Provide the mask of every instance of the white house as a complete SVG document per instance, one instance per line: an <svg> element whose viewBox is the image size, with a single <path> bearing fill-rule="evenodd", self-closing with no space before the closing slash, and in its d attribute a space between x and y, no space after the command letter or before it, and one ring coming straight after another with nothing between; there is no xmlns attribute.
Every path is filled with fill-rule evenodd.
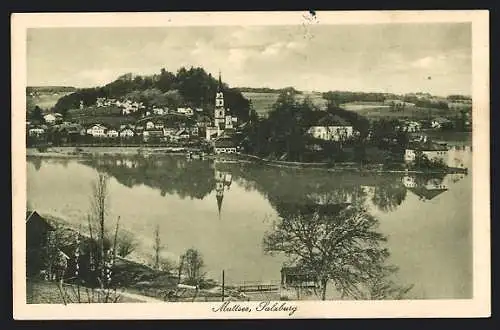
<svg viewBox="0 0 500 330"><path fill-rule="evenodd" d="M57 118L54 114L48 114L44 116L44 118L45 122L51 124L55 123L55 122Z"/></svg>
<svg viewBox="0 0 500 330"><path fill-rule="evenodd" d="M237 147L235 143L232 139L226 138L220 138L214 141L214 150L216 154L227 153L236 153L237 151Z"/></svg>
<svg viewBox="0 0 500 330"><path fill-rule="evenodd" d="M401 126L401 130L405 131L406 132L417 132L421 131L422 125L421 123L414 121L404 121Z"/></svg>
<svg viewBox="0 0 500 330"><path fill-rule="evenodd" d="M150 121L149 120L146 124L146 129L151 130L149 129L154 129L155 127L155 126L154 122Z"/></svg>
<svg viewBox="0 0 500 330"><path fill-rule="evenodd" d="M119 132L117 130L111 129L109 130L108 130L106 135L110 138L114 138L119 136Z"/></svg>
<svg viewBox="0 0 500 330"><path fill-rule="evenodd" d="M431 125L432 128L439 129L451 126L452 122L445 118L439 117L432 120Z"/></svg>
<svg viewBox="0 0 500 330"><path fill-rule="evenodd" d="M124 128L126 129L121 130L120 135L121 138L127 138L132 137L134 136L134 132L133 130L129 128Z"/></svg>
<svg viewBox="0 0 500 330"><path fill-rule="evenodd" d="M96 124L87 129L87 134L91 135L95 137L103 137L107 135L105 133L107 128L104 126L100 124Z"/></svg>
<svg viewBox="0 0 500 330"><path fill-rule="evenodd" d="M44 134L45 132L46 131L42 128L40 127L36 127L34 128L30 128L28 132L29 136L39 136Z"/></svg>
<svg viewBox="0 0 500 330"><path fill-rule="evenodd" d="M313 126L309 128L308 133L312 135L312 136L316 138L325 140L338 141L350 138L354 135L354 131L352 126Z"/></svg>
<svg viewBox="0 0 500 330"><path fill-rule="evenodd" d="M189 107L185 108L181 107L183 108L179 107L181 108L177 108L177 112L181 114L184 114L188 116L192 116L194 113L193 109Z"/></svg>
<svg viewBox="0 0 500 330"><path fill-rule="evenodd" d="M165 110L162 108L158 108L154 107L152 110L155 115L163 115L165 114Z"/></svg>
<svg viewBox="0 0 500 330"><path fill-rule="evenodd" d="M423 141L411 143L405 150L404 158L405 162L410 163L415 161L417 156L418 152L420 152L430 160L435 161L441 161L447 164L449 159L448 154L448 148L444 145L439 144L428 140L425 136Z"/></svg>
<svg viewBox="0 0 500 330"><path fill-rule="evenodd" d="M342 118L338 116L330 114L320 119L315 126L311 126L308 130L309 134L318 139L328 140L332 141L336 141L345 140L351 138L354 134L354 130L352 125Z"/></svg>

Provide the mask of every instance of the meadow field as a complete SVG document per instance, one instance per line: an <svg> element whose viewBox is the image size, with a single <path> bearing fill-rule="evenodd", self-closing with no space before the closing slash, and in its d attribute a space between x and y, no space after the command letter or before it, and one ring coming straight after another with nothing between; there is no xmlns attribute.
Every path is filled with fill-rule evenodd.
<svg viewBox="0 0 500 330"><path fill-rule="evenodd" d="M269 111L271 111L273 105L276 101L278 97L279 93L272 93L250 92L242 92L243 96L252 102L253 107L257 112L259 116L265 117ZM322 109L326 108L326 100L323 99L321 93L307 92L302 93L297 95L297 100L301 102L304 98L309 97L314 104Z"/></svg>

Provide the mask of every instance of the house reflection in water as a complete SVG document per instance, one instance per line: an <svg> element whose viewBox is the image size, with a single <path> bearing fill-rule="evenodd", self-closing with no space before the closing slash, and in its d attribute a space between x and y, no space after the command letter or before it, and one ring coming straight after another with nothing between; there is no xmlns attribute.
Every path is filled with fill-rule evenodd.
<svg viewBox="0 0 500 330"><path fill-rule="evenodd" d="M214 170L215 180L216 184L215 185L217 203L218 211L219 218L220 218L224 193L225 190L229 190L232 182L232 177L231 173L222 171L216 169Z"/></svg>
<svg viewBox="0 0 500 330"><path fill-rule="evenodd" d="M416 175L412 176L404 176L402 179L403 184L407 189L413 193L418 196L421 201L426 201L431 200L436 197L445 192L449 189L450 185L455 183L459 181L465 177L465 174L448 174L443 177L429 177L425 176L421 177Z"/></svg>

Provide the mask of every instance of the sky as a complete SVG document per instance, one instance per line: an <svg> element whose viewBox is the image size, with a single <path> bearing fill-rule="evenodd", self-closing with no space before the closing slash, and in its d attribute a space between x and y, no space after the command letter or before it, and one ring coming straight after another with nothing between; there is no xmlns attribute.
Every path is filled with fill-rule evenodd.
<svg viewBox="0 0 500 330"><path fill-rule="evenodd" d="M322 92L332 90L399 93L418 92L428 92L434 95L471 94L472 76L471 24L467 23L400 23L396 24L317 25L259 26L202 26L82 28L43 28L29 29L27 37L27 81L29 86L46 86L50 85L82 87L100 86L112 81L124 73L150 74L158 73L162 67L174 73L181 67L200 66L215 76L221 70L224 82L233 87L261 87L280 88L290 86L302 90Z"/></svg>

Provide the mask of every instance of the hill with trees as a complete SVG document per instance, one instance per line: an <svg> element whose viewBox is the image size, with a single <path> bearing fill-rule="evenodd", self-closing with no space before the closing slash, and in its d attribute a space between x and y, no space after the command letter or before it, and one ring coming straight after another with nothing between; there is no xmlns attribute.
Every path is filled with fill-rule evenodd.
<svg viewBox="0 0 500 330"><path fill-rule="evenodd" d="M121 76L114 81L101 87L79 89L70 94L60 98L54 107L54 111L64 114L71 109L79 108L81 100L85 108L94 105L98 97L99 98L129 99L133 101L141 102L147 107L166 107L172 109L189 106L195 108L202 108L205 115L212 116L218 84L218 80L202 68L192 67L188 69L182 67L175 73L170 72L163 68L159 74L146 76L128 73ZM231 112L243 122L248 120L249 116L250 103L237 88L230 88L227 84L223 84L226 107L230 108Z"/></svg>

